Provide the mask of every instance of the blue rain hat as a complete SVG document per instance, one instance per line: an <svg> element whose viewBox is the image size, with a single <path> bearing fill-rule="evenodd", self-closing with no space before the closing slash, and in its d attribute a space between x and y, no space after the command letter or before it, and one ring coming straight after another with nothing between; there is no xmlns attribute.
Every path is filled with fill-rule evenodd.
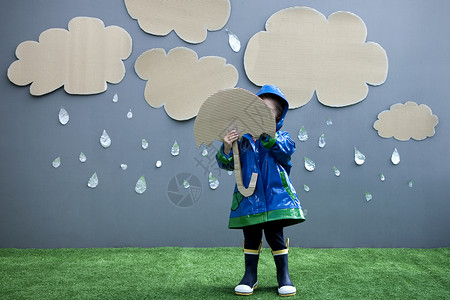
<svg viewBox="0 0 450 300"><path fill-rule="evenodd" d="M287 108L289 108L289 105L285 95L283 93L279 88L273 85L265 85L255 94L258 96L265 94L273 94L283 99Z"/></svg>

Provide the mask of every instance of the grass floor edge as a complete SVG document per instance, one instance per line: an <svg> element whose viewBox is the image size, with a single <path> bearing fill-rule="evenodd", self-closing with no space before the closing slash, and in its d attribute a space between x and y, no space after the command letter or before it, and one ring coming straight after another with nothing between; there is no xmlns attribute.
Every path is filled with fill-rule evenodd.
<svg viewBox="0 0 450 300"><path fill-rule="evenodd" d="M76 248L32 249L0 248L0 294L2 299L199 299L220 299L237 298L233 291L234 287L240 280L244 272L243 248L231 247L194 248L190 247L161 247L151 248L128 247L124 248ZM303 297L314 299L417 299L450 299L450 277L448 269L450 261L450 247L423 249L407 248L304 248L290 247L289 264L291 278L297 288L297 295L290 298ZM261 254L258 267L258 288L250 298L261 299L279 299L277 293L276 271L270 249L265 248Z"/></svg>

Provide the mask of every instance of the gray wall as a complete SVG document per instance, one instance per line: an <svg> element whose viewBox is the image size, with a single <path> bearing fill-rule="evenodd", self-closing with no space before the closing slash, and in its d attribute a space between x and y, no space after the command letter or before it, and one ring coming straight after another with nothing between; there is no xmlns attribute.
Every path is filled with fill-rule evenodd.
<svg viewBox="0 0 450 300"><path fill-rule="evenodd" d="M193 135L194 120L180 122L170 119L163 110L150 107L143 98L145 82L134 73L134 62L141 53L152 48L162 47L167 51L177 46L186 46L196 51L199 56L215 55L223 57L237 68L240 76L238 86L255 92L259 89L248 80L243 69L243 56L246 44L252 35L263 29L267 18L280 9L296 5L313 7L326 16L340 10L353 12L363 19L368 29L368 40L381 44L389 56L388 80L381 86L371 87L367 99L356 105L339 109L322 106L315 97L304 107L289 112L284 127L297 141L297 150L292 159L293 165L291 176L307 215L307 222L285 229L293 246L312 247L433 247L450 246L449 198L450 99L450 41L448 37L450 2L446 0L422 1L413 0L377 1L345 0L341 1L233 0L231 16L226 26L238 35L244 47L237 54L228 47L226 30L209 32L205 42L195 45L185 43L172 32L167 37L157 37L144 33L127 13L122 0L2 1L0 13L1 45L0 68L4 74L0 79L1 98L0 105L1 160L0 175L0 247L25 247L42 248L65 247L241 246L241 231L226 229L235 177L219 171L212 161L215 144L207 158L196 147ZM125 64L127 73L123 81L116 85L108 84L108 90L100 95L80 96L68 95L62 88L41 97L30 96L29 87L17 87L6 78L6 70L15 59L14 50L24 40L37 40L40 33L49 28L67 28L68 21L77 16L99 17L107 25L119 25L133 37L133 52ZM439 118L435 136L419 142L412 140L405 142L380 138L372 126L379 112L389 109L392 104L407 101L428 105ZM175 205L168 196L168 189L173 189L172 179L182 173L192 174L191 184L201 186L201 194L194 204ZM149 189L141 196L133 190L140 175L145 175ZM112 147L104 150L99 143L99 138L105 128L112 138ZM59 124L57 116L61 106L69 111L71 119L65 127ZM359 167L353 162L353 147L362 151L368 160ZM214 171L220 182L218 189L210 190L206 170ZM300 126L306 126L310 139L302 144L296 137ZM316 171L308 172L303 166L304 155L316 161ZM87 181L95 171L101 181L96 189L87 188ZM401 163L393 166L389 157L395 147L400 151ZM175 139L181 147L180 156L171 157L170 150ZM317 138L324 132L328 142L324 150L317 147ZM149 149L143 151L139 144L143 137L150 141ZM56 170L50 164L59 155L63 161ZM79 152L86 153L87 163L78 162ZM342 175L335 178L332 169L336 164ZM367 203L364 195L368 190L374 199ZM125 118L129 108L135 113L132 119ZM378 180L380 171L387 177L385 183ZM114 93L119 93L119 103L112 103ZM164 165L158 169L153 165L159 159ZM119 169L122 162L129 164L126 171ZM302 190L305 183L312 189L307 193ZM333 120L332 127L324 123L329 117ZM408 188L410 178L414 185Z"/></svg>

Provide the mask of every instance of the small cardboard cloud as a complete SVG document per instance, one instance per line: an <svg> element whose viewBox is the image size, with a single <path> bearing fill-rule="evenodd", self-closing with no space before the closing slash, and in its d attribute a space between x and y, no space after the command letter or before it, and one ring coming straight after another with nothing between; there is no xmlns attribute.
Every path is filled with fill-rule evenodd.
<svg viewBox="0 0 450 300"><path fill-rule="evenodd" d="M228 20L230 15L231 6L229 0L192 0L172 1L150 0L124 0L128 13L133 19L137 19L138 23L142 30L153 35L164 36L174 30L177 35L186 42L195 44L203 42L206 38L207 34L207 30L214 31L219 30L224 27Z"/></svg>
<svg viewBox="0 0 450 300"><path fill-rule="evenodd" d="M379 136L385 138L389 138L393 137L398 140L402 141L406 141L412 138L415 140L422 140L435 134L435 127L438 123L438 117L432 114L431 108L424 104L418 105L414 102L409 101L404 104L399 103L392 105L388 111L384 111L378 114L378 120L373 124L374 129L378 131Z"/></svg>
<svg viewBox="0 0 450 300"><path fill-rule="evenodd" d="M234 87L238 81L238 72L234 66L226 63L225 58L214 56L208 56L198 59L197 53L190 49L183 47L178 47L171 50L166 54L165 50L161 48L156 48L145 52L139 56L135 63L135 71L141 79L148 80L145 89L144 95L146 100L150 106L157 108L164 106L166 113L172 118L176 120L187 120L196 116L200 107L207 97L220 90Z"/></svg>
<svg viewBox="0 0 450 300"><path fill-rule="evenodd" d="M23 86L31 83L30 94L37 96L51 92L64 85L64 90L70 94L95 94L103 92L107 89L107 82L116 84L122 80L125 74L125 68L122 61L128 58L131 53L132 43L130 35L123 29L117 26L109 26L105 28L103 21L97 18L81 17L75 17L68 23L68 30L60 28L54 28L43 31L39 37L39 42L31 41L22 42L16 49L16 57L19 59L12 63L8 69L8 78L16 85Z"/></svg>
<svg viewBox="0 0 450 300"><path fill-rule="evenodd" d="M269 82L280 87L290 101L290 108L296 108L302 106L309 102L315 90L319 101L326 106L339 107L351 105L361 101L368 95L368 87L366 83L373 85L380 85L387 79L388 63L386 52L378 43L366 42L367 29L361 18L349 12L336 12L330 15L328 19L318 11L308 7L291 7L277 12L268 19L265 26L266 30L257 33L249 40L244 57L244 65L247 76L255 84L261 86Z"/></svg>

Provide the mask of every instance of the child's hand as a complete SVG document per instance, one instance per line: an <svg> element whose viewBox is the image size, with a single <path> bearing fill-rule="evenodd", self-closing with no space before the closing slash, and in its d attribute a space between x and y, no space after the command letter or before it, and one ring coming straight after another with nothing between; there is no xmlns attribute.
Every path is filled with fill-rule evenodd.
<svg viewBox="0 0 450 300"><path fill-rule="evenodd" d="M228 133L228 134L224 136L224 153L228 155L232 148L232 143L238 139L238 132L237 134L236 130L233 130Z"/></svg>

